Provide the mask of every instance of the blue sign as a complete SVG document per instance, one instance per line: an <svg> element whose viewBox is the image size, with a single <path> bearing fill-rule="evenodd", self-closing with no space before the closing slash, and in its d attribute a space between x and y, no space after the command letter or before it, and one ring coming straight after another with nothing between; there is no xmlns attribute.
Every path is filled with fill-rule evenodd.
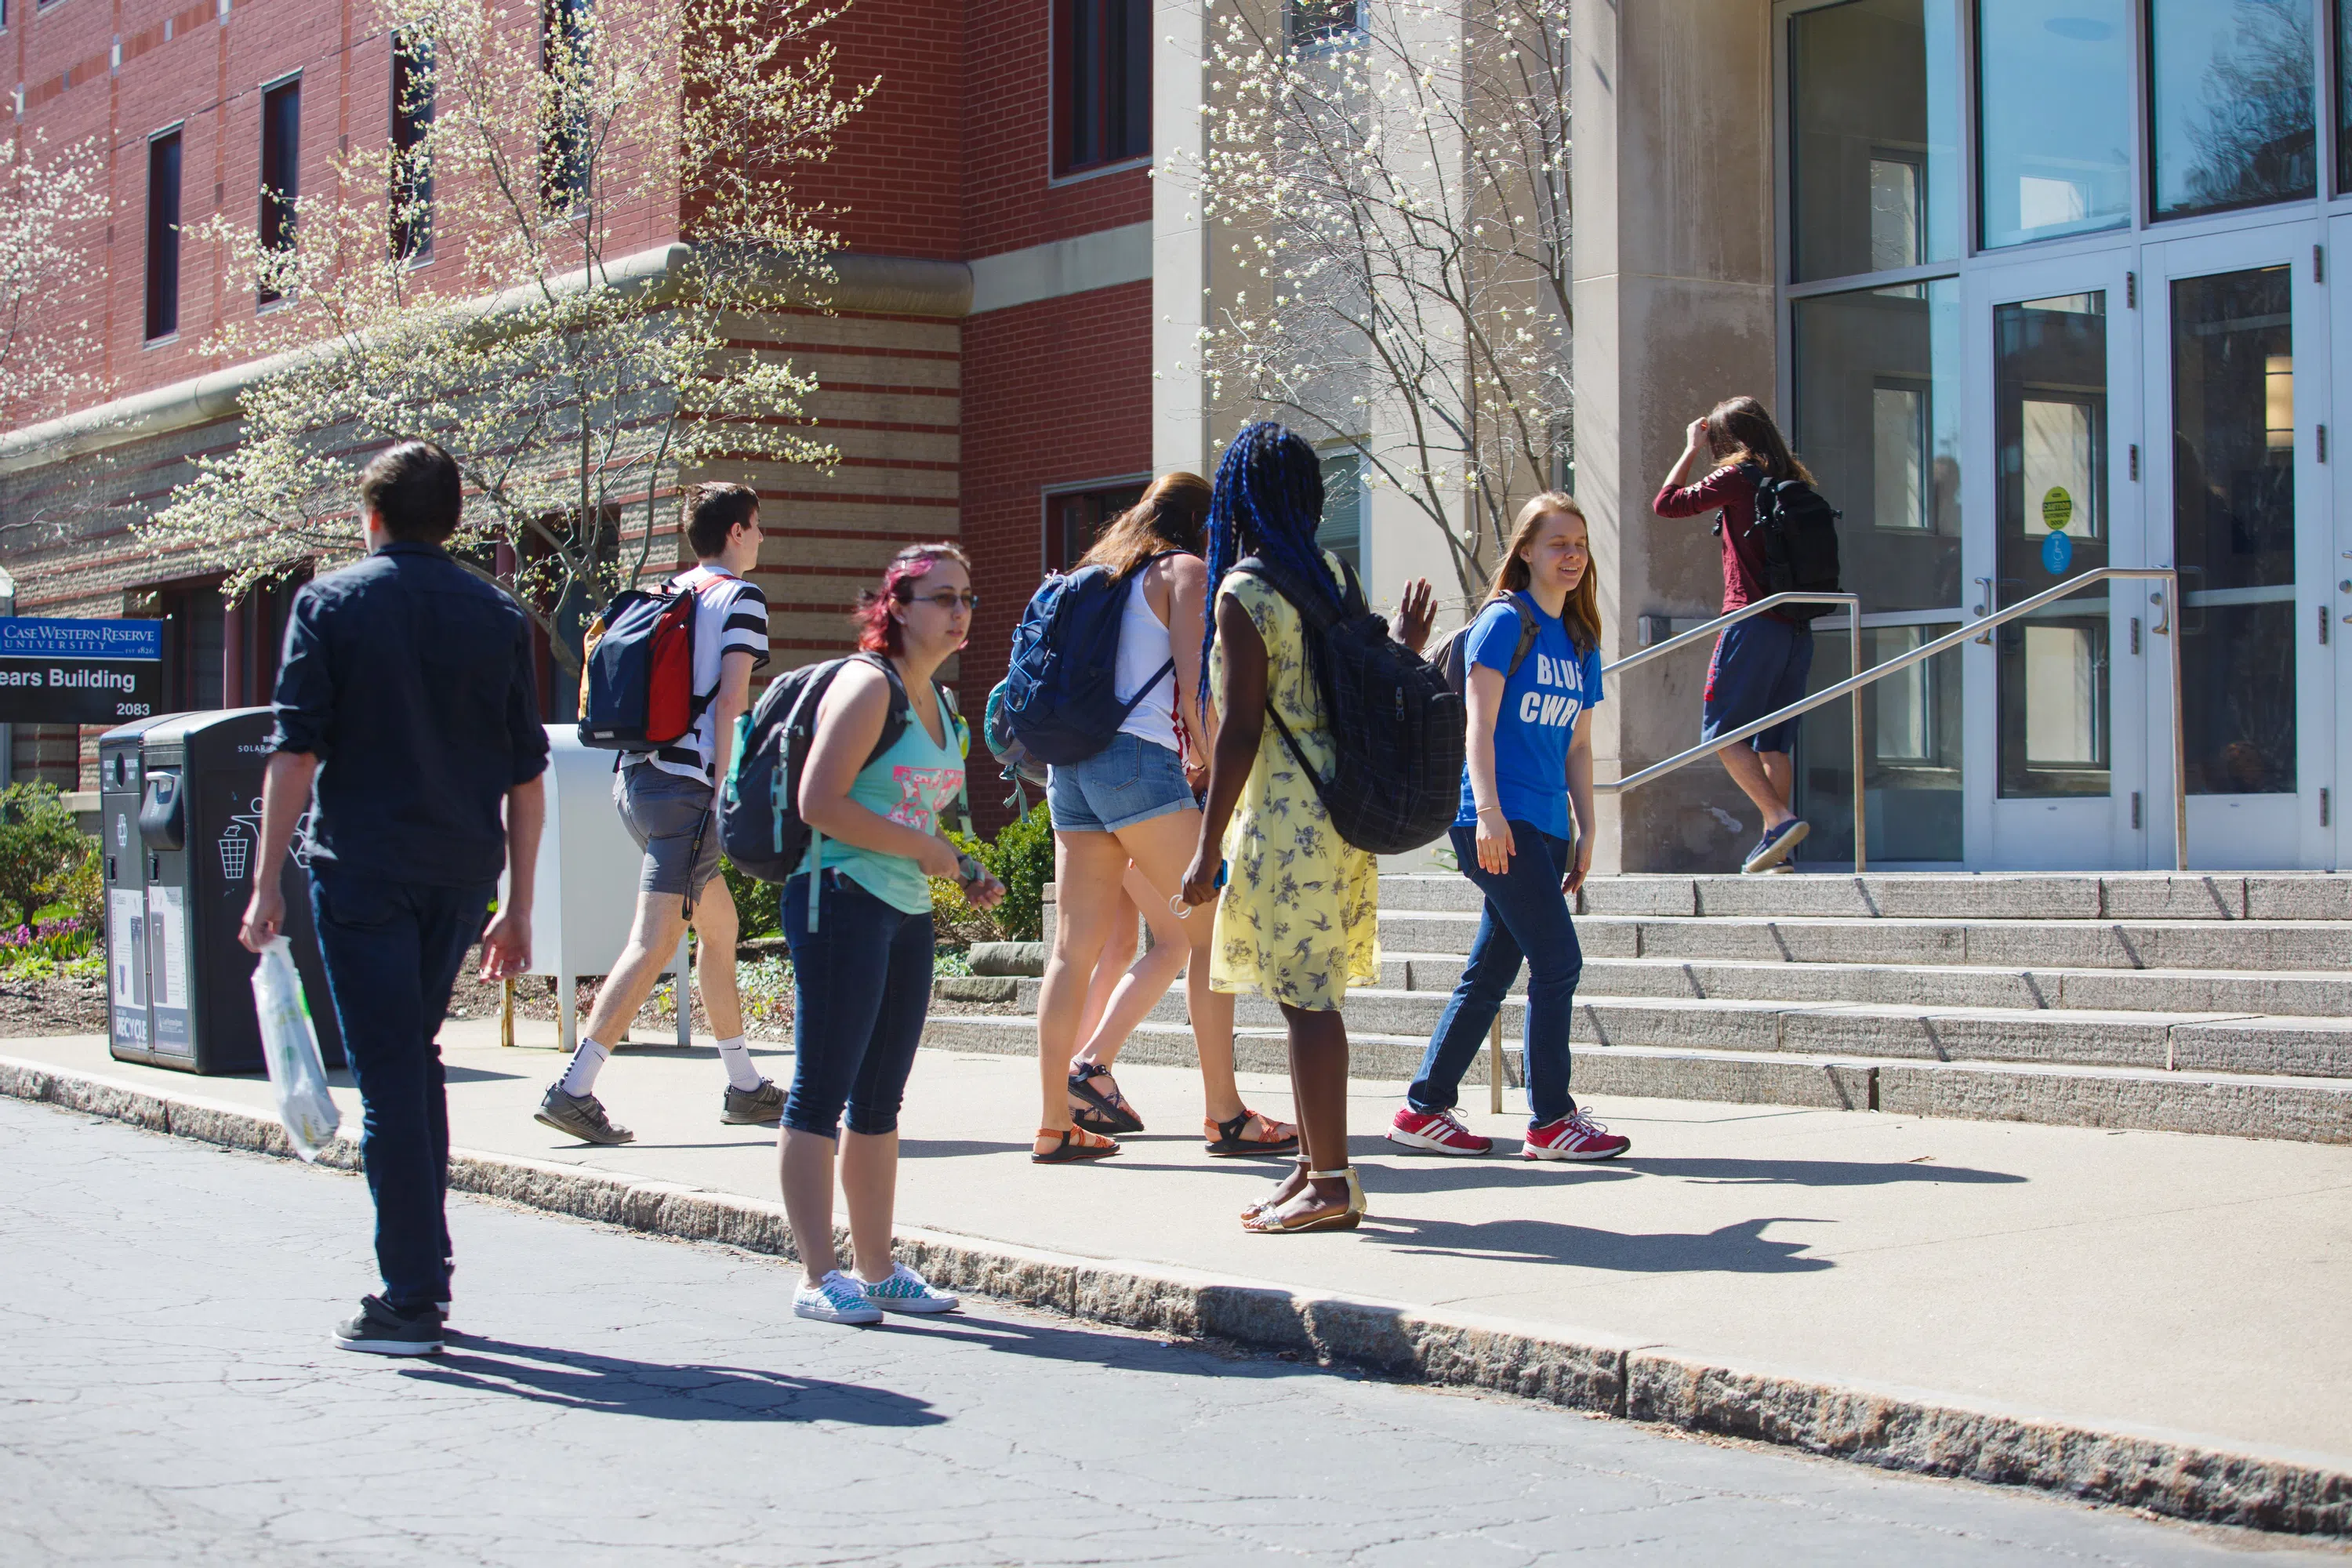
<svg viewBox="0 0 2352 1568"><path fill-rule="evenodd" d="M0 617L0 723L61 723L114 725L163 711L163 623L157 620L94 620Z"/></svg>
<svg viewBox="0 0 2352 1568"><path fill-rule="evenodd" d="M2071 563L2074 543L2067 533L2053 531L2046 536L2042 551L2042 559L2047 572L2053 575L2063 574Z"/></svg>
<svg viewBox="0 0 2352 1568"><path fill-rule="evenodd" d="M163 658L163 622L159 620L52 619L24 617L0 617L0 657L47 658L69 658L160 661Z"/></svg>

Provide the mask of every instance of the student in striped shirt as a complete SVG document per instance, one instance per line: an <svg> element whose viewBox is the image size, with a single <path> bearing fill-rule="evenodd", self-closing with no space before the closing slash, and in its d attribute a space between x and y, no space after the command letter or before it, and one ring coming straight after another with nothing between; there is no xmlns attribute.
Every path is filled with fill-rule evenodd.
<svg viewBox="0 0 2352 1568"><path fill-rule="evenodd" d="M687 490L684 524L698 563L672 581L698 595L692 672L699 718L686 736L650 753L625 753L614 781L614 804L644 855L632 931L589 1016L586 1031L562 1077L548 1089L535 1120L593 1144L632 1142L634 1133L611 1122L593 1092L598 1072L654 987L684 931L688 893L698 951L695 979L728 1076L719 1121L726 1124L778 1125L784 1102L782 1089L757 1071L746 1048L736 975L738 914L718 868L721 851L714 812L715 781L728 773L736 719L749 708L751 675L769 659L766 603L762 592L740 574L756 567L761 537L757 494L742 484L704 483Z"/></svg>

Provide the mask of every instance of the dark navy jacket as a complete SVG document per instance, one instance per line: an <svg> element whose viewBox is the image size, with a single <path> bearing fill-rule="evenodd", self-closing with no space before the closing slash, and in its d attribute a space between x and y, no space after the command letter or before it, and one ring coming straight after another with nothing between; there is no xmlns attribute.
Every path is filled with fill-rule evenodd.
<svg viewBox="0 0 2352 1568"><path fill-rule="evenodd" d="M388 879L441 886L468 886L495 881L505 866L504 795L545 770L549 747L540 721L529 622L509 595L462 569L439 546L398 542L299 589L289 612L275 695L271 750L316 755L320 762L307 836L311 859Z"/></svg>

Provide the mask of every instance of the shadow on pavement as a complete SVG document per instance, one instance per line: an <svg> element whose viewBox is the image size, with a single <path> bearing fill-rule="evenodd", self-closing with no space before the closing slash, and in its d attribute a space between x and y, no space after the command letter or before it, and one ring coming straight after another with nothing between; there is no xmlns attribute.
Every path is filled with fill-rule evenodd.
<svg viewBox="0 0 2352 1568"><path fill-rule="evenodd" d="M1705 1233L1626 1233L1528 1219L1466 1223L1381 1215L1376 1205L1360 1236L1387 1243L1402 1252L1641 1273L1710 1272L1778 1274L1822 1271L1836 1267L1831 1258L1803 1256L1807 1242L1776 1241L1762 1237L1763 1228L1776 1223L1830 1223L1792 1216L1759 1217L1738 1221Z"/></svg>
<svg viewBox="0 0 2352 1568"><path fill-rule="evenodd" d="M1910 1183L1983 1184L2023 1183L2029 1178L2016 1173L1922 1163L1891 1163L1719 1158L1645 1158L1632 1155L1630 1168L1640 1173L1725 1184L1778 1184L1822 1187L1833 1187Z"/></svg>
<svg viewBox="0 0 2352 1568"><path fill-rule="evenodd" d="M833 1421L864 1426L907 1427L940 1425L947 1419L921 1400L884 1389L743 1368L698 1364L672 1365L467 1335L453 1335L451 1348L439 1358L402 1367L408 1377L460 1389L509 1394L537 1403L659 1420L706 1421Z"/></svg>

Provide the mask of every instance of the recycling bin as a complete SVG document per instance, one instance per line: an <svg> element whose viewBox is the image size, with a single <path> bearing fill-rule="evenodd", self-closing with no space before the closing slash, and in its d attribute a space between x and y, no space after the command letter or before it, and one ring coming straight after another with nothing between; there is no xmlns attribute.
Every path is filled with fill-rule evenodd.
<svg viewBox="0 0 2352 1568"><path fill-rule="evenodd" d="M109 1052L114 1058L211 1075L260 1072L264 1060L249 979L257 960L236 939L258 861L262 784L271 710L247 709L158 716L110 731L100 741L100 810L109 972ZM308 872L301 861L299 838L284 873L285 926L328 1066L342 1065L341 1047L310 915Z"/></svg>

